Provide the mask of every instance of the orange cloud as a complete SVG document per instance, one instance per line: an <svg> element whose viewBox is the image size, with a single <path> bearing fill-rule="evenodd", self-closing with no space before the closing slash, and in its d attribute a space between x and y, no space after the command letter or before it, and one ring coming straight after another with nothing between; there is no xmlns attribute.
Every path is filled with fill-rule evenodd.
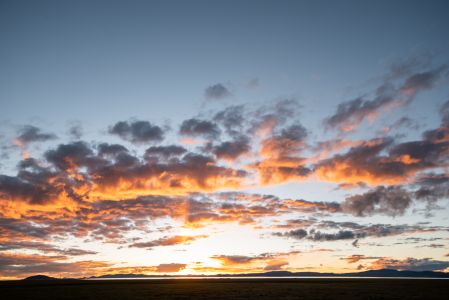
<svg viewBox="0 0 449 300"><path fill-rule="evenodd" d="M148 242L139 242L131 244L129 247L145 248L149 248L161 246L170 246L182 244L189 244L194 241L200 239L209 237L206 235L198 235L196 236L176 236L160 238L160 239Z"/></svg>

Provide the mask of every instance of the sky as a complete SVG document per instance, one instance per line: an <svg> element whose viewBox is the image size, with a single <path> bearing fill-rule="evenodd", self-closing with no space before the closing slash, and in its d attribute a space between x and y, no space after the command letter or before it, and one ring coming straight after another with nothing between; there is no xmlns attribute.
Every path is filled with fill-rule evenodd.
<svg viewBox="0 0 449 300"><path fill-rule="evenodd" d="M0 279L13 279L38 274L60 277L84 277L111 274L214 274L277 271L307 271L344 273L380 269L449 271L449 25L447 1L102 1L3 1L0 5Z"/></svg>

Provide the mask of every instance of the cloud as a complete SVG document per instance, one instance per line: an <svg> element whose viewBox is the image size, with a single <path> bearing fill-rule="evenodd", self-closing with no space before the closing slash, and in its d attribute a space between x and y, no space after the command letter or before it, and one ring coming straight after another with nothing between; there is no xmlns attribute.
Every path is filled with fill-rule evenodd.
<svg viewBox="0 0 449 300"><path fill-rule="evenodd" d="M10 240L3 242L0 246L0 251L21 250L25 249L38 251L44 253L52 253L64 256L76 256L91 255L99 253L95 251L85 250L77 248L63 248L57 247L48 243L36 241L27 240L17 241Z"/></svg>
<svg viewBox="0 0 449 300"><path fill-rule="evenodd" d="M153 273L173 273L178 272L186 268L188 264L176 263L165 263L154 266L146 266L114 267L109 263L102 261L97 261L89 260L70 262L66 256L46 256L34 254L14 253L4 252L0 254L0 276L3 278L21 278L32 275L39 274L43 274L58 277L83 277L95 275L101 275L115 273L134 273L138 274Z"/></svg>
<svg viewBox="0 0 449 300"><path fill-rule="evenodd" d="M155 271L161 273L169 273L178 272L186 268L187 264L173 263L169 263L171 264L160 264L156 267Z"/></svg>
<svg viewBox="0 0 449 300"><path fill-rule="evenodd" d="M243 130L243 127L246 122L244 115L245 111L245 107L242 105L238 105L234 106L230 106L216 113L213 118L213 121L223 126L227 134L231 136L240 135Z"/></svg>
<svg viewBox="0 0 449 300"><path fill-rule="evenodd" d="M447 70L447 66L442 66L428 71L416 73L408 77L403 84L400 89L402 93L410 96L414 96L417 92L430 89L434 87L435 83L439 80L442 74Z"/></svg>
<svg viewBox="0 0 449 300"><path fill-rule="evenodd" d="M109 133L116 135L120 137L125 140L135 144L142 144L158 142L162 141L164 138L164 131L162 128L147 121L133 121L129 122L125 121L121 121L116 123L116 124L109 128Z"/></svg>
<svg viewBox="0 0 449 300"><path fill-rule="evenodd" d="M361 239L448 230L446 228L421 224L414 225L364 224L326 221L322 217L350 218L351 216L366 217L376 215L399 217L420 200L429 205L449 196L449 180L444 172L449 154L449 104L442 105L440 125L423 133L421 137L403 142L400 137L383 137L366 140L330 139L319 142L298 120L299 103L293 100L282 100L260 108L247 106L232 106L221 111L186 120L181 124L180 135L207 139L199 145L149 144L162 140L166 129L162 129L161 140L134 128L158 127L147 122L143 125L134 125L144 121L117 122L123 123L115 134L135 144L75 141L47 146L39 157L23 159L17 163L17 173L0 174L0 242L2 251L31 251L60 258L46 262L50 270L68 270L74 260L85 255L95 255L94 251L58 246L72 238L102 243L113 243L124 249L130 247L145 248L184 245L207 236L195 234L177 235L157 226L166 221L193 231L201 227L230 223L242 225L277 236L314 244L322 242L343 241L356 247ZM309 201L299 198L285 199L274 196L241 192L262 185L278 184L306 179L332 182L347 190L339 192L351 193L353 188L361 188L363 192L347 195L344 200ZM224 255L215 257L222 262L222 270L279 270L285 268L288 262L283 255ZM414 85L418 92L431 86L424 80L420 83L414 79L407 83L407 90ZM137 266L115 270L138 270L144 272L157 272L158 266ZM143 239L135 239L136 232L144 236L155 232L161 235ZM94 268L93 273L113 270L112 265ZM81 272L85 272L84 265L73 265ZM148 143L143 149L135 146ZM369 243L359 243L366 247Z"/></svg>
<svg viewBox="0 0 449 300"><path fill-rule="evenodd" d="M267 254L262 254L258 256L231 255L220 255L212 256L211 258L219 261L224 265L226 266L231 265L238 265L251 263L255 261L266 260L272 258Z"/></svg>
<svg viewBox="0 0 449 300"><path fill-rule="evenodd" d="M146 149L145 153L145 157L147 160L151 158L152 157L156 158L156 160L162 157L162 158L166 159L174 157L178 157L186 153L187 151L184 147L176 145L170 145L168 146L153 146Z"/></svg>
<svg viewBox="0 0 449 300"><path fill-rule="evenodd" d="M244 154L248 154L251 150L250 140L246 136L241 136L231 141L227 141L215 146L210 146L212 153L219 159L223 159L231 162L237 159Z"/></svg>
<svg viewBox="0 0 449 300"><path fill-rule="evenodd" d="M64 191L57 181L58 174L35 166L33 161L27 160L22 165L26 163L31 165L31 172L24 168L24 170L20 172L18 176L0 175L0 200L16 202L16 201L20 201L32 204L44 204L52 202L60 196ZM54 180L54 184L50 183Z"/></svg>
<svg viewBox="0 0 449 300"><path fill-rule="evenodd" d="M372 263L371 268L376 269L393 269L397 270L420 271L439 271L444 270L449 267L449 261L442 261L436 260L429 258L410 258L403 259L381 258L373 262Z"/></svg>
<svg viewBox="0 0 449 300"><path fill-rule="evenodd" d="M436 228L420 226L399 225L377 224L362 225L352 222L317 221L310 220L307 222L300 222L296 224L305 228L299 228L283 232L274 232L273 235L275 236L291 238L299 240L307 239L316 242L347 240L357 240L369 237L383 237L399 235L406 233L422 232L429 231L444 230L444 228ZM292 226L287 226L285 228L289 228ZM290 225L294 225L293 221Z"/></svg>
<svg viewBox="0 0 449 300"><path fill-rule="evenodd" d="M415 183L419 188L413 192L414 197L419 200L423 200L428 202L429 208L436 202L441 199L445 199L449 198L449 177L445 174L441 174L427 173L429 174L422 175L418 177Z"/></svg>
<svg viewBox="0 0 449 300"><path fill-rule="evenodd" d="M205 267L196 267L195 270L202 272L229 272L233 273L252 272L277 271L282 270L285 266L289 265L288 258L299 254L299 251L292 251L288 252L263 253L256 255L213 255L211 258L221 263L221 267L217 268Z"/></svg>
<svg viewBox="0 0 449 300"><path fill-rule="evenodd" d="M165 237L155 240L147 242L140 242L131 244L129 247L144 248L150 249L155 247L164 246L170 246L182 244L189 244L194 241L200 239L209 237L206 235L198 235L196 236L179 236Z"/></svg>
<svg viewBox="0 0 449 300"><path fill-rule="evenodd" d="M374 257L362 255L356 254L353 255L341 258L339 258L346 261L349 263L356 263L363 260L371 260L380 259L383 257Z"/></svg>
<svg viewBox="0 0 449 300"><path fill-rule="evenodd" d="M299 156L300 152L305 148L305 139L307 136L307 131L301 124L297 123L282 129L279 133L275 133L261 142L260 156L263 158L260 162L255 163L254 167L258 172L261 184L266 185L280 183L292 180L301 180L308 176L311 172L309 168L305 166L306 159Z"/></svg>
<svg viewBox="0 0 449 300"><path fill-rule="evenodd" d="M221 83L217 83L206 88L205 93L205 95L206 99L211 100L220 100L228 97L232 95L230 91L222 84Z"/></svg>
<svg viewBox="0 0 449 300"><path fill-rule="evenodd" d="M325 119L324 123L330 130L335 128L343 132L349 132L357 129L364 120L371 122L378 118L379 114L383 112L407 105L412 101L418 92L431 89L440 78L443 73L448 69L445 65L425 71L409 74L406 72L396 72L396 75L404 75L403 82L399 87L395 87L394 82L390 79L397 79L398 76L393 76L381 84L376 90L372 99L367 99L367 96L359 97L339 104L335 113L329 117Z"/></svg>
<svg viewBox="0 0 449 300"><path fill-rule="evenodd" d="M387 126L385 126L379 130L378 130L377 134L381 136L384 135L389 134L391 131L396 130L402 128L415 131L419 129L420 127L419 123L417 121L412 119L408 117L402 117L396 121L392 124Z"/></svg>
<svg viewBox="0 0 449 300"><path fill-rule="evenodd" d="M27 149L28 145L32 143L39 142L43 142L51 140L57 139L57 136L51 133L44 133L41 129L31 125L27 125L22 127L19 131L19 135L13 140L13 143L22 150L22 158L25 159L29 158L30 155Z"/></svg>
<svg viewBox="0 0 449 300"><path fill-rule="evenodd" d="M182 135L187 136L198 137L202 137L210 139L215 139L219 136L221 132L218 126L214 123L210 121L192 118L184 121L181 125L179 132Z"/></svg>
<svg viewBox="0 0 449 300"><path fill-rule="evenodd" d="M69 136L73 138L74 139L80 139L83 135L83 128L81 124L74 124L69 128L68 132Z"/></svg>
<svg viewBox="0 0 449 300"><path fill-rule="evenodd" d="M56 167L61 170L66 170L75 168L81 166L88 166L96 162L93 150L90 147L87 143L80 141L71 143L58 145L56 149L46 151L44 155L47 161L52 164Z"/></svg>
<svg viewBox="0 0 449 300"><path fill-rule="evenodd" d="M332 241L341 240L354 239L363 237L364 233L356 233L352 231L348 230L341 230L335 233L326 233L318 231L311 232L311 233L308 238L311 240L316 241Z"/></svg>
<svg viewBox="0 0 449 300"><path fill-rule="evenodd" d="M291 156L296 154L304 148L305 139L307 136L307 132L305 128L300 124L295 124L283 129L279 134L273 136L262 141L261 154L262 156L267 157L282 158Z"/></svg>
<svg viewBox="0 0 449 300"><path fill-rule="evenodd" d="M0 273L3 278L18 278L38 274L42 274L51 275L59 277L63 274L68 277L75 276L85 276L94 273L98 270L109 266L109 264L101 261L84 261L68 262L66 257L62 256L45 256L33 254L10 253L4 252L0 254Z"/></svg>
<svg viewBox="0 0 449 300"><path fill-rule="evenodd" d="M272 104L261 107L248 115L251 116L249 132L261 138L265 138L274 133L274 130L278 129L283 126L294 117L297 116L299 109L301 106L296 99L283 99L277 101Z"/></svg>
<svg viewBox="0 0 449 300"><path fill-rule="evenodd" d="M314 172L323 180L341 183L351 183L356 184L360 182L364 182L371 185L390 183L390 184L401 183L406 180L408 174L404 163L400 161L392 160L387 157L383 157L378 155L393 143L393 139L389 138L378 138L363 142L357 146L353 147L347 152L343 154L337 154L331 158L320 161L315 165Z"/></svg>
<svg viewBox="0 0 449 300"><path fill-rule="evenodd" d="M264 268L265 271L277 271L282 270L285 266L289 265L289 262L284 260L275 260L267 262L267 264Z"/></svg>
<svg viewBox="0 0 449 300"><path fill-rule="evenodd" d="M300 229L292 230L289 231L285 233L274 233L274 235L288 237L296 239L302 239L307 236L308 236L308 232L305 230L301 228Z"/></svg>
<svg viewBox="0 0 449 300"><path fill-rule="evenodd" d="M343 211L361 217L376 214L383 214L393 216L401 215L405 213L406 209L411 205L412 199L409 193L401 187L393 186L386 187L381 186L363 194L348 196L341 205Z"/></svg>
<svg viewBox="0 0 449 300"><path fill-rule="evenodd" d="M343 132L349 132L355 130L359 126L361 122L367 119L373 122L377 117L380 111L395 108L393 107L403 105L403 103L397 100L391 95L383 94L379 91L377 97L373 100L367 100L363 98L358 98L348 101L339 104L335 113L324 121L328 128L336 128Z"/></svg>
<svg viewBox="0 0 449 300"><path fill-rule="evenodd" d="M33 142L44 142L50 140L57 139L56 135L49 133L42 132L42 130L41 129L31 125L28 125L24 126L20 129L19 134L16 138L16 142L21 145L26 145Z"/></svg>
<svg viewBox="0 0 449 300"><path fill-rule="evenodd" d="M214 157L189 152L180 146L149 147L142 158L132 155L123 145L102 143L94 147L82 141L59 145L54 149L49 149L44 154L45 163L34 159L23 160L19 165L19 171L17 176L1 175L0 184L0 199L19 200L30 203L56 202L54 200L77 201L92 199L116 199L131 198L151 194L187 194L192 192L211 191L218 189L237 188L243 184L248 173L244 170L221 166L216 162Z"/></svg>
<svg viewBox="0 0 449 300"><path fill-rule="evenodd" d="M147 248L187 243L199 238L205 238L205 235L195 236L182 236L166 237L148 242L136 241L130 242L126 237L129 232L138 231L148 233L148 224L156 219L168 218L181 222L187 227L194 228L201 227L215 223L236 223L256 226L266 218L297 212L305 213L336 212L339 208L336 203L308 202L303 200L281 199L273 196L233 192L235 193L204 194L199 193L188 196L146 196L133 199L85 201L77 203L73 207L63 203L59 206L30 206L17 211L12 209L7 205L2 207L0 216L6 213L12 216L0 218L0 233L3 238L18 240L42 239L46 240L71 237L88 237L95 240ZM291 221L288 226L278 228L289 228L300 224L295 221ZM25 214L29 215L27 219L21 218Z"/></svg>

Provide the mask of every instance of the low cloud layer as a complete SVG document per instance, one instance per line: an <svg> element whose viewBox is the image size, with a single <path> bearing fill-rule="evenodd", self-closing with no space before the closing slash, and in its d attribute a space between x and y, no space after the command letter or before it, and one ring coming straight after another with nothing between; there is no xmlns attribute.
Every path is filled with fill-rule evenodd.
<svg viewBox="0 0 449 300"><path fill-rule="evenodd" d="M69 241L109 245L135 253L182 252L213 241L217 236L224 239L226 228L249 228L259 240L270 239L291 247L346 244L351 250L362 250L369 244L411 245L413 241L391 241L395 239L428 235L439 240L413 249L444 250L447 244L443 236L447 231L447 226L432 223L431 216L446 208L449 195L449 177L446 173L449 160L449 101L439 106L439 117L426 125L408 116L397 116L382 127L374 126L385 113L408 108L419 99L420 94L437 88L447 78L447 67L415 64L396 66L373 92L339 104L335 112L325 118L323 127L311 128L307 110L295 98L284 98L262 104L239 104L199 113L161 127L151 120L117 120L94 139L87 139L76 129L68 140L47 130L29 124L11 133L11 140L2 139L3 147L18 153L11 153L12 167L0 173L0 251L2 262L0 275L6 278L41 272L49 274L102 274L108 272L166 273L183 271L226 272L270 271L302 268L291 261L291 252L252 254L214 253L201 261L191 262L177 260L143 266L126 266L95 259L102 251L68 245ZM349 264L360 263L362 268L392 268L418 270L441 270L445 268L444 258L409 259L358 254L344 260ZM206 98L218 100L232 95L226 86L217 84L206 88ZM357 131L366 120L374 128L368 133ZM409 223L413 213L420 222Z"/></svg>

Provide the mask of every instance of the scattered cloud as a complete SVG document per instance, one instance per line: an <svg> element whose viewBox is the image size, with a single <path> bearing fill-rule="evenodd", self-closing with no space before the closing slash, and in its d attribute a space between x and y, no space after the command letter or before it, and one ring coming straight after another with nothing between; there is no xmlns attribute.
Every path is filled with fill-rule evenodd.
<svg viewBox="0 0 449 300"><path fill-rule="evenodd" d="M232 95L228 88L223 85L224 84L219 83L206 87L205 94L206 99L211 100L220 100L231 96Z"/></svg>
<svg viewBox="0 0 449 300"><path fill-rule="evenodd" d="M150 249L155 247L164 246L170 246L184 244L189 244L194 241L200 239L209 237L206 235L199 235L197 236L176 236L160 238L160 239L147 242L140 242L131 244L129 247L144 248Z"/></svg>
<svg viewBox="0 0 449 300"><path fill-rule="evenodd" d="M120 121L115 124L109 128L109 133L115 135L116 135L125 140L131 142L135 144L142 144L158 142L162 141L164 138L164 129L147 121L133 121L129 122L125 121Z"/></svg>

